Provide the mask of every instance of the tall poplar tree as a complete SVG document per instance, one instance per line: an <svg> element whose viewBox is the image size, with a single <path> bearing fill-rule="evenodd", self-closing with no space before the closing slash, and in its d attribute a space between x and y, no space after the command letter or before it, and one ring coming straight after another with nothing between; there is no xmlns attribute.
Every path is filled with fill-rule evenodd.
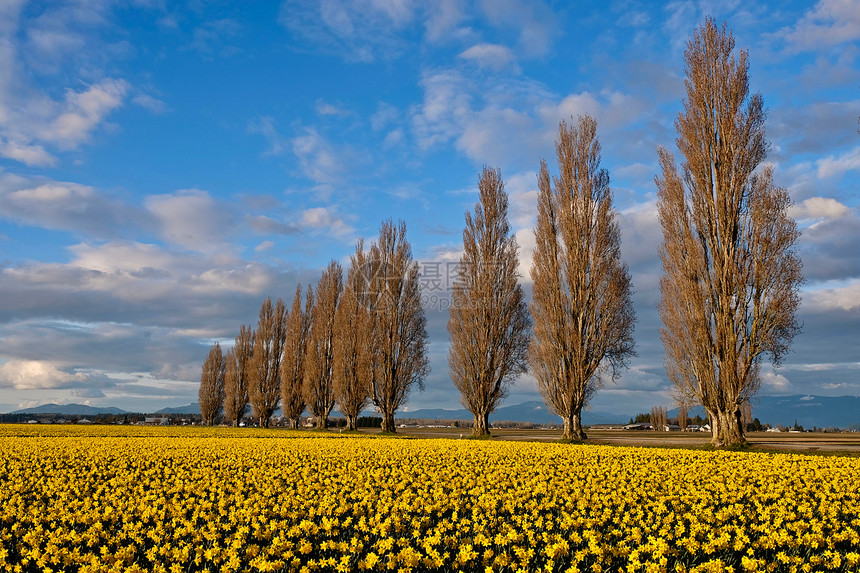
<svg viewBox="0 0 860 573"><path fill-rule="evenodd" d="M298 285L286 323L286 335L283 356L281 364L281 406L284 416L288 419L290 428L298 429L301 416L306 406L303 387L308 334L310 329L314 297L313 288L309 285L306 293L305 310L302 309L301 285Z"/></svg>
<svg viewBox="0 0 860 573"><path fill-rule="evenodd" d="M334 356L335 319L337 307L343 288L342 268L338 262L333 260L323 273L317 285L315 302L312 312L312 321L308 335L306 356L304 368L304 395L307 406L316 420L316 427L322 429L327 427L329 415L335 403L333 379Z"/></svg>
<svg viewBox="0 0 860 573"><path fill-rule="evenodd" d="M250 326L242 325L233 347L226 355L224 415L226 423L234 426L238 426L244 414L249 401L248 389L251 375L254 340L254 333Z"/></svg>
<svg viewBox="0 0 860 573"><path fill-rule="evenodd" d="M360 239L351 258L345 287L337 309L335 324L334 373L333 379L335 400L339 410L347 420L346 430L356 430L356 421L360 413L369 404L370 385L373 372L374 347L373 340L373 324L368 302L367 283L365 273L369 264L369 253L364 249L364 241Z"/></svg>
<svg viewBox="0 0 860 573"><path fill-rule="evenodd" d="M499 170L485 167L478 181L479 201L475 206L474 216L466 212L463 236L464 252L460 259L458 277L454 284L448 327L450 342L448 362L452 379L461 394L461 402L474 416L473 434L489 435L489 415L501 402L514 380L526 370L530 328L530 319L522 288L518 283L518 246L507 220L508 196Z"/></svg>
<svg viewBox="0 0 860 573"><path fill-rule="evenodd" d="M286 310L283 302L279 297L274 305L269 297L262 303L255 335L253 355L251 381L249 388L249 399L252 406L252 415L258 422L260 427L268 427L272 415L279 405L281 393L280 384L280 366L286 334Z"/></svg>
<svg viewBox="0 0 860 573"><path fill-rule="evenodd" d="M374 365L371 383L371 400L382 415L382 432L395 432L394 415L406 399L411 389L416 385L423 390L423 380L429 371L429 361L426 354L428 337L426 327L426 319L422 305L417 262L413 260L411 246L406 237L406 226L402 221L395 225L391 219L382 222L378 241L371 246L371 259L367 274L368 279L369 307L372 313L374 346Z"/></svg>
<svg viewBox="0 0 860 573"><path fill-rule="evenodd" d="M762 95L749 93L747 50L734 55L735 40L725 24L720 28L709 18L694 34L685 51L686 97L676 123L678 148L684 157L680 174L670 151L659 149L662 177L657 177L659 217L663 231L660 313L664 324L661 335L666 352L666 370L682 399L698 402L706 409L712 421L712 442L716 447L745 443L741 406L760 386L760 364L765 356L778 365L799 329L796 318L802 274L801 263L794 249L799 233L788 211L791 203L787 191L774 185L772 166L760 167L766 155L765 116Z"/></svg>
<svg viewBox="0 0 860 573"><path fill-rule="evenodd" d="M620 231L612 203L608 172L600 167L600 147L595 120L586 114L570 127L562 120L556 145L559 175L551 180L546 162L542 161L538 179L539 189L536 243L531 274L533 281L533 300L531 307L534 324L534 334L529 352L530 362L540 390L548 406L564 420L563 439L581 440L587 438L581 424L581 411L607 377L615 380L635 350L632 335L635 319L631 298L632 289L629 272L620 255Z"/></svg>
<svg viewBox="0 0 860 573"><path fill-rule="evenodd" d="M220 344L214 343L211 348L203 364L201 375L201 381L199 389L199 404L204 425L213 425L221 409L224 399L224 361Z"/></svg>

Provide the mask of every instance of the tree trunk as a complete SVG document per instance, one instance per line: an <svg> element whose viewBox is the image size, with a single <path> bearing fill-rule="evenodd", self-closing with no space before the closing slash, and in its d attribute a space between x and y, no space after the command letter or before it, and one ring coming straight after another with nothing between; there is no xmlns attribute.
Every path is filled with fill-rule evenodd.
<svg viewBox="0 0 860 573"><path fill-rule="evenodd" d="M293 429L298 429L299 427L300 418L296 417L298 418L290 418L288 422L288 428Z"/></svg>
<svg viewBox="0 0 860 573"><path fill-rule="evenodd" d="M734 410L724 411L718 411L711 413L712 424L712 445L715 447L729 447L743 445L746 443L742 426L740 412L739 408L735 407Z"/></svg>
<svg viewBox="0 0 860 573"><path fill-rule="evenodd" d="M582 414L578 411L571 411L568 415L564 417L564 431L561 436L561 440L571 440L575 442L580 442L588 437L582 428Z"/></svg>
<svg viewBox="0 0 860 573"><path fill-rule="evenodd" d="M384 412L382 417L382 421L381 428L383 433L395 433L394 417L393 413Z"/></svg>
<svg viewBox="0 0 860 573"><path fill-rule="evenodd" d="M351 415L346 415L346 426L345 431L357 431L357 423L356 425L357 416Z"/></svg>
<svg viewBox="0 0 860 573"><path fill-rule="evenodd" d="M260 416L259 421L259 427L264 428L268 428L269 426L269 418L268 418L264 416Z"/></svg>
<svg viewBox="0 0 860 573"><path fill-rule="evenodd" d="M489 428L488 413L476 413L473 430L473 436L490 436Z"/></svg>
<svg viewBox="0 0 860 573"><path fill-rule="evenodd" d="M315 424L316 429L322 430L327 428L328 426L328 420L327 416L317 416L316 421L316 426Z"/></svg>
<svg viewBox="0 0 860 573"><path fill-rule="evenodd" d="M562 437L563 440L581 441L585 440L587 436L582 427L581 422L581 411L571 411L564 419L564 429Z"/></svg>

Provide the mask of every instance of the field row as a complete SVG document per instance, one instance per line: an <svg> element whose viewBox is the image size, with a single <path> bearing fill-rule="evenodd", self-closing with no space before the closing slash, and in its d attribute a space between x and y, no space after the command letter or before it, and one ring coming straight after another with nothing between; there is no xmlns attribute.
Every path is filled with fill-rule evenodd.
<svg viewBox="0 0 860 573"><path fill-rule="evenodd" d="M104 430L106 437L0 436L0 565L12 571L387 571L728 571L858 570L860 566L860 459L850 458L503 442L346 437L289 437L284 433L204 434L133 436Z"/></svg>

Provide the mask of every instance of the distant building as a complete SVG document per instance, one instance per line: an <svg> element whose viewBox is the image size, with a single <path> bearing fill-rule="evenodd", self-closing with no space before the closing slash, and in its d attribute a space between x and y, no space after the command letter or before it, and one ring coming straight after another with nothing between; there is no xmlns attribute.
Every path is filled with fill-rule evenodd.
<svg viewBox="0 0 860 573"><path fill-rule="evenodd" d="M169 425L169 418L165 417L146 417L143 422L147 425Z"/></svg>

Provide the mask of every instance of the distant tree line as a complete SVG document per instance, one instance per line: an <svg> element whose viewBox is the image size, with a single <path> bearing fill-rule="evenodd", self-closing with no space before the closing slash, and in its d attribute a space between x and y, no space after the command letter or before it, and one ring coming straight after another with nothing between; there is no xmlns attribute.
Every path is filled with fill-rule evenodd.
<svg viewBox="0 0 860 573"><path fill-rule="evenodd" d="M658 217L663 231L660 311L666 368L687 425L686 406L700 404L707 411L716 447L742 443L750 420L748 401L760 385L760 368L765 356L778 365L799 329L796 317L802 273L795 247L799 232L788 212L790 201L787 191L774 185L772 166L762 166L766 153L764 100L748 88L748 51L735 54L732 33L709 18L693 33L684 55L686 96L676 121L677 147L684 157L679 169L670 150L658 148L661 174L656 177ZM563 439L585 440L580 413L605 382L617 380L634 354L631 274L621 259L621 236L607 169L602 168L596 121L587 115L559 124L554 174L542 159L538 175L537 217L531 276L533 300L527 308L517 272L518 246L507 219L508 198L500 171L486 166L478 179L479 200L473 212L464 214L463 248L448 321L450 375L473 419L474 434L489 433L489 416L508 393L512 383L529 368L548 407L563 419ZM404 225L387 220L369 250L359 240L344 279L340 264L332 261L303 299L299 284L290 311L280 299L263 301L256 330L243 326L232 350L223 358L219 345L213 345L201 375L200 402L204 420L211 424L223 406L225 420L235 425L248 402L259 425L266 426L279 403L294 427L306 407L323 429L334 406L345 415L348 429L355 429L358 413L371 404L380 413L382 430L394 432L394 416L414 387L421 388L428 372L426 319L421 304L418 273ZM666 408L661 406L648 415L653 426L667 424Z"/></svg>

